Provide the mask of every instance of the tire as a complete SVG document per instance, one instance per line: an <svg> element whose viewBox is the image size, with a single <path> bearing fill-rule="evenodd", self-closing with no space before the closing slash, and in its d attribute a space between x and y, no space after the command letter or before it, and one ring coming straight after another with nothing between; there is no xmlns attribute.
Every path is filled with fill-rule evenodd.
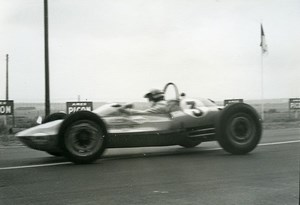
<svg viewBox="0 0 300 205"><path fill-rule="evenodd" d="M192 148L197 146L202 143L200 142L202 141L197 140L189 139L190 138L185 138L184 141L179 144L181 146L187 148Z"/></svg>
<svg viewBox="0 0 300 205"><path fill-rule="evenodd" d="M47 116L42 122L42 124L53 121L57 120L64 119L68 116L67 115L66 113L58 112L59 113L54 113Z"/></svg>
<svg viewBox="0 0 300 205"><path fill-rule="evenodd" d="M71 115L65 119L60 129L59 136L59 145L63 151L63 155L71 161L77 164L84 164L91 163L98 159L102 154L106 146L106 138L107 134L106 130L105 125L98 115L94 113L87 111L80 111Z"/></svg>
<svg viewBox="0 0 300 205"><path fill-rule="evenodd" d="M217 140L221 147L226 151L233 154L245 154L251 152L257 145L261 139L262 131L261 119L255 110L250 106L246 104L242 103L236 103L226 107L221 113L217 125Z"/></svg>

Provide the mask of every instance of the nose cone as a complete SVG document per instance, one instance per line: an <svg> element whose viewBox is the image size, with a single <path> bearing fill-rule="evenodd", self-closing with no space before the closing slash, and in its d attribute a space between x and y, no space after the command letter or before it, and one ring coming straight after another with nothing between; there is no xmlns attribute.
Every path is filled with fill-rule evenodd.
<svg viewBox="0 0 300 205"><path fill-rule="evenodd" d="M38 125L34 127L18 132L15 136L18 137L23 137L36 136L40 136L55 135L58 133L59 129L60 126L63 120L58 120L50 122L44 124Z"/></svg>

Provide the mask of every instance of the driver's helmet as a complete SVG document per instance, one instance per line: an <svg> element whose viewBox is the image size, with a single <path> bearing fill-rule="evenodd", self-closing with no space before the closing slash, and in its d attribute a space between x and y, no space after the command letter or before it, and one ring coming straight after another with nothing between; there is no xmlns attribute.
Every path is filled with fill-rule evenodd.
<svg viewBox="0 0 300 205"><path fill-rule="evenodd" d="M151 90L147 93L144 95L144 97L149 99L150 100L157 102L157 101L164 100L164 92L158 89L153 89Z"/></svg>

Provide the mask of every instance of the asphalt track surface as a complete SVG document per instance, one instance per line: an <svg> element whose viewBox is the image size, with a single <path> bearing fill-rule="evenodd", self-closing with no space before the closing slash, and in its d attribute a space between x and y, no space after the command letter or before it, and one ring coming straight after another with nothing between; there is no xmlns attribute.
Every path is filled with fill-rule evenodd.
<svg viewBox="0 0 300 205"><path fill-rule="evenodd" d="M174 204L235 205L281 205L285 204L290 205L299 204L299 165L300 143L300 129L283 129L279 130L268 130L264 132L260 145L251 153L243 156L236 156L228 154L220 148L216 142L204 143L195 148L189 149L182 148L178 146L151 148L111 149L106 151L103 158L90 165L75 165L66 161L63 157L53 157L47 154L24 147L16 147L0 148L0 205L20 204L24 205L63 204L147 204Z"/></svg>

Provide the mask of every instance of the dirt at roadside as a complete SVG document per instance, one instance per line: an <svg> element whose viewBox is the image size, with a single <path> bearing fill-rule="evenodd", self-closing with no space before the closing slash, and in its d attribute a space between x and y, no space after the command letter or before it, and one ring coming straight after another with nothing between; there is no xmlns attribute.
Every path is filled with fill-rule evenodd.
<svg viewBox="0 0 300 205"><path fill-rule="evenodd" d="M14 135L10 134L9 135L1 134L0 137L0 148L4 146L4 147L7 146L18 146L22 145L22 144Z"/></svg>
<svg viewBox="0 0 300 205"><path fill-rule="evenodd" d="M263 123L263 128L266 129L278 129L295 128L300 128L300 121L295 121L293 122L269 122Z"/></svg>

